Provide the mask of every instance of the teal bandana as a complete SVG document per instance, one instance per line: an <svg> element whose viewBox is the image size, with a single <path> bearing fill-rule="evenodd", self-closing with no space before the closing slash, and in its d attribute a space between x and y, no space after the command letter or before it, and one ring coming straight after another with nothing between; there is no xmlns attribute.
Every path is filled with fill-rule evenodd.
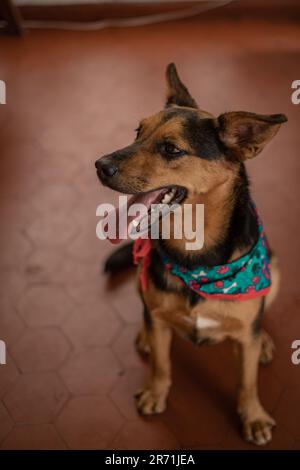
<svg viewBox="0 0 300 470"><path fill-rule="evenodd" d="M162 257L165 267L174 275L181 279L184 284L204 298L234 300L245 300L266 295L270 288L271 284L270 267L269 250L262 223L258 216L258 240L249 252L232 262L222 265L210 267L199 266L191 271L169 260L167 256L163 255Z"/></svg>

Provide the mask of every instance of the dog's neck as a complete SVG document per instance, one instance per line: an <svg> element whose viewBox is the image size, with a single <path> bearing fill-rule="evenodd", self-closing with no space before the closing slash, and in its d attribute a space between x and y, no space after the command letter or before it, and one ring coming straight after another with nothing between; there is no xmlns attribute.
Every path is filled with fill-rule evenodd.
<svg viewBox="0 0 300 470"><path fill-rule="evenodd" d="M199 195L186 201L192 204L200 203L204 204L205 211L204 224L204 246L199 250L186 250L186 243L189 241L185 239L177 240L158 240L158 250L162 250L169 258L178 264L190 269L199 265L206 266L211 266L223 264L245 253L255 243L257 236L257 220L253 208L249 191L249 183L244 164L241 164L234 178L224 183L205 195Z"/></svg>

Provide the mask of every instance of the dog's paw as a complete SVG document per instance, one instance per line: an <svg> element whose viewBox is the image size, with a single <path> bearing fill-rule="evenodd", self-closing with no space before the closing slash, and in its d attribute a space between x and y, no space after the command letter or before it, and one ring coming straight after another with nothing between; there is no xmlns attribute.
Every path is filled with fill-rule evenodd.
<svg viewBox="0 0 300 470"><path fill-rule="evenodd" d="M138 352L142 355L149 355L151 351L147 333L145 330L145 328L142 328L137 335L135 342L136 348Z"/></svg>
<svg viewBox="0 0 300 470"><path fill-rule="evenodd" d="M252 443L259 446L263 446L267 444L271 441L272 437L272 429L276 424L273 418L266 413L265 412L263 416L250 421L243 421L243 431L244 439L248 442Z"/></svg>
<svg viewBox="0 0 300 470"><path fill-rule="evenodd" d="M153 414L162 413L166 408L166 402L168 390L161 392L155 392L153 388L149 387L145 387L137 391L135 395L136 405L138 412L144 415L149 415Z"/></svg>
<svg viewBox="0 0 300 470"><path fill-rule="evenodd" d="M262 342L260 358L260 363L264 365L268 364L272 361L274 356L275 346L273 341L269 334L265 331L263 331L262 334Z"/></svg>

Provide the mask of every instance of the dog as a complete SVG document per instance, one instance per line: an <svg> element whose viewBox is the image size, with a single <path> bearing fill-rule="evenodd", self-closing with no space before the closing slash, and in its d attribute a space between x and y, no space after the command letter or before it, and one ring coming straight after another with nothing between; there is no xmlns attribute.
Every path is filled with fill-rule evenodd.
<svg viewBox="0 0 300 470"><path fill-rule="evenodd" d="M171 382L170 348L173 331L177 331L198 345L205 342L216 343L229 337L237 346L240 371L237 410L240 414L244 439L257 445L266 445L271 439L275 422L262 405L258 395L257 385L258 365L268 363L273 357L274 345L272 339L261 326L264 311L274 299L278 291L280 276L277 258L268 245L251 197L245 162L259 154L287 119L283 114L262 115L249 112L226 112L217 117L206 111L200 109L179 77L174 64L169 64L166 71L167 85L166 107L158 113L141 121L138 127L135 141L130 145L96 161L97 174L102 184L122 193L131 194L133 202L143 202L148 206L154 202L164 202L181 204L205 204L204 245L200 250L186 251L186 238L176 239L171 235L170 239L151 240L147 257L136 252L139 269L139 290L144 306L144 324L137 338L137 347L140 352L149 354L151 359L151 376L149 382L135 395L137 410L144 415L160 413L165 410ZM132 264L132 244L127 244L108 257L105 268L107 272L114 273ZM205 278L195 283L179 277L195 275L199 267L219 277L212 284ZM239 285L240 279L248 269L252 285L247 285L244 292ZM227 298L224 290L219 291L226 281L235 292ZM265 285L259 290L255 284L264 276ZM253 261L254 252L258 247L261 242L261 254ZM240 262L246 264L238 267L238 275L233 268ZM218 291L208 293L207 285ZM234 270L226 278L226 272L229 268ZM143 286L143 274L148 278ZM178 268L174 275L174 265ZM250 272L247 267L252 264Z"/></svg>

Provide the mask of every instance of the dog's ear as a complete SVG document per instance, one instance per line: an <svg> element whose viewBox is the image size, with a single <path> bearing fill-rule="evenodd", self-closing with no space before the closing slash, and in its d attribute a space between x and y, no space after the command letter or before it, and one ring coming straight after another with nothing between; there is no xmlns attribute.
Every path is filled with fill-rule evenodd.
<svg viewBox="0 0 300 470"><path fill-rule="evenodd" d="M172 63L167 66L166 73L167 84L168 88L167 91L167 95L166 108L174 105L181 106L196 108L198 107L196 103L190 94L185 86L181 81L179 77L174 63Z"/></svg>
<svg viewBox="0 0 300 470"><path fill-rule="evenodd" d="M281 124L287 121L287 117L283 114L261 115L248 112L228 112L219 116L217 123L218 132L220 140L224 146L227 153L233 157L242 160L252 158L262 151L265 145L275 136L279 129Z"/></svg>

